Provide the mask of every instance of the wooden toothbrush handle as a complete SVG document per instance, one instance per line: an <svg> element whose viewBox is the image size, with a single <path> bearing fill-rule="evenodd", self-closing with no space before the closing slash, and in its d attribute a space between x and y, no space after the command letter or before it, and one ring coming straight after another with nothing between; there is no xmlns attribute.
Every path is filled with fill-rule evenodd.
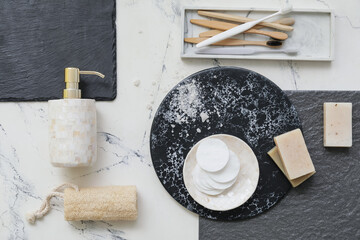
<svg viewBox="0 0 360 240"><path fill-rule="evenodd" d="M285 40L289 37L288 36L287 34L283 35L279 33L281 32L270 32L258 30L253 29L255 30L247 32L248 33L260 34L268 36L278 40ZM203 32L199 34L199 37L211 37L223 32L224 31L218 30L210 30Z"/></svg>
<svg viewBox="0 0 360 240"><path fill-rule="evenodd" d="M202 31L199 35L200 38L206 38L211 37L220 33L224 31L218 30L213 29L215 30L210 30L203 32Z"/></svg>
<svg viewBox="0 0 360 240"><path fill-rule="evenodd" d="M201 38L206 38L211 37L220 33L224 31L218 30L213 29L215 30L210 30L200 33L199 36Z"/></svg>
<svg viewBox="0 0 360 240"><path fill-rule="evenodd" d="M205 11L199 10L198 13L200 16L204 16L211 17L224 20L236 22L243 23L249 22L255 20L250 18L245 17L232 15L228 14L221 13L209 11ZM266 22L262 22L257 25L261 25L263 26L272 28L284 31L293 31L293 27L276 23Z"/></svg>
<svg viewBox="0 0 360 240"><path fill-rule="evenodd" d="M268 45L267 46L267 41L250 41L238 39L234 39L230 38L215 43L211 45L224 46L233 46L252 45L260 46L273 47ZM190 43L197 44L209 38L185 38L184 41Z"/></svg>
<svg viewBox="0 0 360 240"><path fill-rule="evenodd" d="M290 26L294 25L295 21L295 19L293 18L283 18L279 19L275 21L271 22L274 23L276 23L284 25ZM255 29L260 29L266 27L262 25L256 25L252 28Z"/></svg>
<svg viewBox="0 0 360 240"><path fill-rule="evenodd" d="M225 31L234 27L238 26L239 25L220 21L215 21L200 19L191 19L190 22L197 25L206 27L219 30ZM267 36L280 40L284 40L288 38L288 34L281 32L266 31L255 29L250 29L246 31L243 33L258 34Z"/></svg>
<svg viewBox="0 0 360 240"><path fill-rule="evenodd" d="M219 21L215 21L202 19L191 19L190 22L197 25L209 28L225 31L227 30L235 27L239 25L236 24Z"/></svg>
<svg viewBox="0 0 360 240"><path fill-rule="evenodd" d="M280 32L273 32L263 31L254 29L250 31L246 31L248 32L246 33L259 34L271 37L278 40L286 40L288 37L288 35L284 33ZM218 30L208 30L210 31L206 31L199 34L199 37L211 37L223 32L224 31Z"/></svg>

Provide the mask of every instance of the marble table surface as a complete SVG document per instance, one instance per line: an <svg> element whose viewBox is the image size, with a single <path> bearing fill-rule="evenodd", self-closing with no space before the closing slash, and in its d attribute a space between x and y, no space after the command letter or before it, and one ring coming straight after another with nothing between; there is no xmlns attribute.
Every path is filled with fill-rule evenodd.
<svg viewBox="0 0 360 240"><path fill-rule="evenodd" d="M331 62L312 62L202 59L181 60L180 56L181 36L181 27L180 14L183 6L243 7L252 7L273 8L280 5L282 1L274 0L243 1L227 0L220 1L212 0L117 0L118 97L112 102L97 102L98 120L98 161L93 167L80 169L62 169L51 167L48 156L47 102L27 103L0 103L0 239L198 239L199 220L197 216L176 203L165 190L158 180L152 165L149 150L149 134L153 116L161 101L169 90L182 79L195 72L209 67L230 65L244 67L260 73L272 80L284 90L360 90L360 82L357 78L360 74L360 49L357 44L360 40L360 16L358 12L360 5L358 0L339 1L333 0L294 0L292 6L302 8L333 9L335 14L335 60ZM67 222L63 220L63 203L58 198L52 201L53 210L43 219L32 226L27 223L24 216L27 211L36 208L49 190L62 182L71 182L83 186L126 185L137 185L139 216L136 222Z"/></svg>

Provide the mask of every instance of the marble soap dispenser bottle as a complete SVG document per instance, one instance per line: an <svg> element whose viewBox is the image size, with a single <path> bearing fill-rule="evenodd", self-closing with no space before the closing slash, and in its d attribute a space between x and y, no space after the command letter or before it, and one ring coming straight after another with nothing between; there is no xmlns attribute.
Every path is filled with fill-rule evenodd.
<svg viewBox="0 0 360 240"><path fill-rule="evenodd" d="M48 101L49 113L49 147L50 159L53 166L60 167L79 167L90 166L96 161L97 155L97 135L96 116L95 99L81 99L81 91L79 88L80 74L92 74L104 78L103 74L93 71L81 71L77 68L70 67L65 69L65 78L66 88L63 92L64 99L52 100Z"/></svg>

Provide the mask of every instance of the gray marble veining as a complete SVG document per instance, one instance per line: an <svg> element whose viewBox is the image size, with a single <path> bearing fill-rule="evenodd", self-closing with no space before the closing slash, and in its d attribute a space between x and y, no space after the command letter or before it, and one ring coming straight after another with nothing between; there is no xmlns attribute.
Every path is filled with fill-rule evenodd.
<svg viewBox="0 0 360 240"><path fill-rule="evenodd" d="M15 147L11 145L11 142L4 127L0 123L0 179L4 190L3 201L6 206L1 205L2 212L0 212L0 222L1 236L5 236L8 239L28 239L28 233L29 227L36 228L36 226L32 226L27 223L25 219L25 212L21 212L21 207L30 199L37 199L39 206L45 194L45 193L39 194L36 190L35 186L32 185L31 180L22 176L20 162ZM129 165L135 158L144 164L144 156L138 150L134 150L124 145L120 138L112 134L104 132L98 132L99 149L112 155L115 156L114 161L108 165L93 169L91 171L80 174L72 178L72 181L105 171L109 171L118 165L122 164ZM68 222L75 232L87 239L117 239L121 240L126 239L122 236L125 234L121 229L121 224L101 221L97 222L93 221L83 221L79 222ZM52 211L56 211L63 215L63 205L62 200L56 198L51 201ZM46 219L39 221L42 222L46 221ZM148 163L147 167L152 167ZM60 217L59 221L64 221Z"/></svg>

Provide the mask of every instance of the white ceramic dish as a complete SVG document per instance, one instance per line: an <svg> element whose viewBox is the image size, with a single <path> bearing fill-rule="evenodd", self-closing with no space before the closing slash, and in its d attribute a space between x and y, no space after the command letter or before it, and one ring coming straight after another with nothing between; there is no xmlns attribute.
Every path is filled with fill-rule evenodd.
<svg viewBox="0 0 360 240"><path fill-rule="evenodd" d="M285 53L267 52L250 55L235 55L225 54L221 55L203 54L195 54L196 47L195 44L185 43L183 38L192 37L198 37L198 34L209 29L189 23L191 19L212 19L205 17L199 16L196 10L207 10L236 15L245 16L256 19L260 18L274 12L278 11L278 9L242 8L215 8L193 7L183 8L182 17L182 40L181 58L212 58L235 59L257 59L280 60L297 60L320 61L332 61L334 58L334 47L335 25L333 10L301 9L295 9L289 14L281 17L293 17L295 20L294 31L288 33L289 37L284 43L282 48L299 48L297 55L289 55ZM247 40L259 40L263 41L270 38L255 34L245 34L240 38ZM260 50L266 50L269 48L263 47L256 47ZM244 46L247 47L254 48L254 46ZM277 20L275 18L268 21ZM216 19L222 22L223 20Z"/></svg>
<svg viewBox="0 0 360 240"><path fill-rule="evenodd" d="M219 211L227 211L239 207L249 199L255 191L259 180L259 168L257 158L252 150L245 142L238 138L230 135L222 134L209 136L208 138L216 138L225 142L230 150L234 152L239 157L241 168L237 179L232 187L220 194L215 196L210 196L202 193L194 186L192 172L196 165L196 152L199 145L202 140L195 144L195 145L189 152L185 160L183 171L184 182L187 189L192 198L201 205L209 209Z"/></svg>

